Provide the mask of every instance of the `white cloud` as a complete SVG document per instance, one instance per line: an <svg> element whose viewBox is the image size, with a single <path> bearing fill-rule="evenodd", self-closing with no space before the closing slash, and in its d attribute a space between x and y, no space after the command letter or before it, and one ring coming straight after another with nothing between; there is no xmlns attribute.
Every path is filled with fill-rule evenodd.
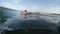
<svg viewBox="0 0 60 34"><path fill-rule="evenodd" d="M42 10L42 11L50 13L60 13L60 7L50 7L44 10Z"/></svg>
<svg viewBox="0 0 60 34"><path fill-rule="evenodd" d="M19 10L23 10L27 8L21 5L15 5L8 3L5 4L2 4L2 6L7 7L13 9Z"/></svg>
<svg viewBox="0 0 60 34"><path fill-rule="evenodd" d="M42 12L55 13L60 13L59 10L60 12L60 7L58 6L52 6L52 5L48 7L47 7L40 5L41 6L34 5L30 7L25 6L21 4L20 3L24 0L1 0L0 2L2 3L0 5L6 7L18 10L26 10L24 9L31 10L35 11L33 10ZM30 0L29 4L32 5L31 1Z"/></svg>
<svg viewBox="0 0 60 34"><path fill-rule="evenodd" d="M3 6L9 8L15 9L18 10L23 10L28 8L24 6L22 5L17 4L21 2L21 0L5 0L7 1L3 0L1 2L1 6Z"/></svg>
<svg viewBox="0 0 60 34"><path fill-rule="evenodd" d="M15 4L16 5L22 1L23 0L1 0L1 5L2 3L6 3Z"/></svg>

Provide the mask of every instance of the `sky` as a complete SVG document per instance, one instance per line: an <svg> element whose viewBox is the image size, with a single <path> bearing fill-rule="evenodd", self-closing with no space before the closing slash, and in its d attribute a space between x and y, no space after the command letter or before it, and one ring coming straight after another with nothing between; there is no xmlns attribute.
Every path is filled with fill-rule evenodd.
<svg viewBox="0 0 60 34"><path fill-rule="evenodd" d="M13 9L20 10L27 10L33 12L37 11L41 12L52 13L59 13L60 15L60 0L0 0L0 6L1 6Z"/></svg>

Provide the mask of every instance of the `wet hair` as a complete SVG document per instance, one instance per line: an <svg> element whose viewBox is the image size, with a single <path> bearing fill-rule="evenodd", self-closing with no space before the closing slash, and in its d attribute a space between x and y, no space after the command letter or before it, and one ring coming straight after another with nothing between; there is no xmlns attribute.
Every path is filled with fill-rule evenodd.
<svg viewBox="0 0 60 34"><path fill-rule="evenodd" d="M24 11L27 12L27 10Z"/></svg>

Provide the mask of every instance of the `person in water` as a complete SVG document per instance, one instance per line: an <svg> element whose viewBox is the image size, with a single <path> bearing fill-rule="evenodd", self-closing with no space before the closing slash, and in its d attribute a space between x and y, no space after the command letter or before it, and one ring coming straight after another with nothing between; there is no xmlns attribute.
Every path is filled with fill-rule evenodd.
<svg viewBox="0 0 60 34"><path fill-rule="evenodd" d="M34 14L36 14L36 18L39 19L39 14L41 13L37 12Z"/></svg>
<svg viewBox="0 0 60 34"><path fill-rule="evenodd" d="M29 11L28 13L26 9L23 14L24 16L24 18L28 18L29 16Z"/></svg>

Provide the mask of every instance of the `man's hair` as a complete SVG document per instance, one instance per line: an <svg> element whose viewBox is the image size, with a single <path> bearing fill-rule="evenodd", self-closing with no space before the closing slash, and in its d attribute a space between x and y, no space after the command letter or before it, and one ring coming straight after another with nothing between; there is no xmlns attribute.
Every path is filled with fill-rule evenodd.
<svg viewBox="0 0 60 34"><path fill-rule="evenodd" d="M27 12L27 10L24 11Z"/></svg>

